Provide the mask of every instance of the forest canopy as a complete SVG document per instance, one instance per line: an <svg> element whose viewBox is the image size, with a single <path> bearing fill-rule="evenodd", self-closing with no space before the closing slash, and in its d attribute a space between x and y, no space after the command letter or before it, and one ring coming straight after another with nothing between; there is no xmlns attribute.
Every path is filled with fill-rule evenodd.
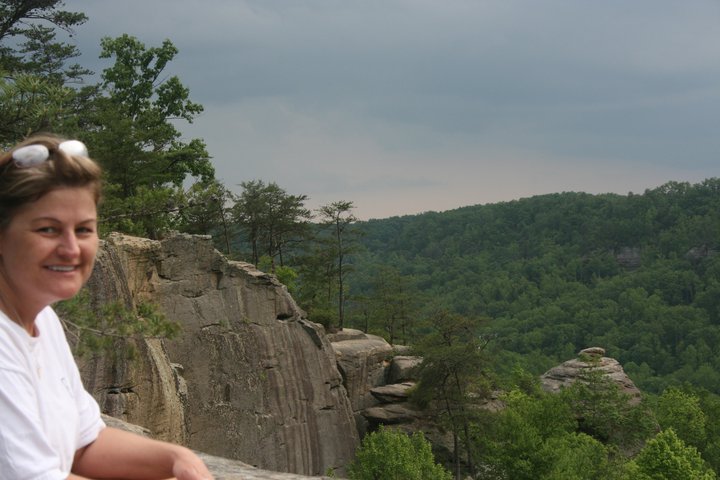
<svg viewBox="0 0 720 480"><path fill-rule="evenodd" d="M690 383L717 392L720 387L719 363L720 327L720 179L709 179L697 184L671 182L641 194L597 195L570 192L538 196L505 203L467 207L451 211L371 221L361 224L364 253L356 258L355 294L366 295L372 290L372 273L378 263L395 271L414 292L419 317L438 306L467 316L489 318L482 332L493 334L509 366L517 362L537 373L571 357L585 347L600 346L620 361L642 389L660 392L668 385Z"/></svg>

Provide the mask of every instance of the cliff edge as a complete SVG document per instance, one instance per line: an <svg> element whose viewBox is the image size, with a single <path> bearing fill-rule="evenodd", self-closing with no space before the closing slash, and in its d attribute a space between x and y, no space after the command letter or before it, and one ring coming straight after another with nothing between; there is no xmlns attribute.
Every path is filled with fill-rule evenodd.
<svg viewBox="0 0 720 480"><path fill-rule="evenodd" d="M238 460L262 469L306 475L321 475L332 469L342 473L359 442L352 407L337 367L335 353L321 326L308 321L282 284L272 277L243 262L230 261L214 249L210 237L178 234L158 242L113 233L101 246L95 270L88 287L93 305L118 300L130 308L146 301L157 305L167 318L182 325L181 335L171 340L132 339L136 353L131 360L119 355L80 360L85 385L95 395L105 413L151 430L157 438L178 442L209 455Z"/></svg>

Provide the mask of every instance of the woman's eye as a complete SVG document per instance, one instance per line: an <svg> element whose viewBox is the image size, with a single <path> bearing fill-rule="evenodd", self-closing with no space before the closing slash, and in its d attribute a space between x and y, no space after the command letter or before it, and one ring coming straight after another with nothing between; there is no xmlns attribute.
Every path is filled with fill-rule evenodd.
<svg viewBox="0 0 720 480"><path fill-rule="evenodd" d="M49 226L44 226L46 227L41 227L36 230L41 233L53 234L57 232L57 230L55 227Z"/></svg>

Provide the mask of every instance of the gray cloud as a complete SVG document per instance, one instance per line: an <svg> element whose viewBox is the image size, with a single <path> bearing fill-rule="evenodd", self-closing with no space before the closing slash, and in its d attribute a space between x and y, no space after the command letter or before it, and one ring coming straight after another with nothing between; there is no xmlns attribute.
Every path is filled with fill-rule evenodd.
<svg viewBox="0 0 720 480"><path fill-rule="evenodd" d="M76 33L84 62L98 70L99 37L130 33L151 46L169 37L181 51L168 73L177 74L207 111L194 124L183 127L186 136L206 139L220 178L230 187L254 177L277 182L291 192L308 194L316 205L339 199L354 200L360 217L377 217L506 200L534 194L566 190L640 192L669 180L696 181L717 175L715 163L720 143L713 129L720 119L720 5L709 0L574 1L486 0L365 0L357 3L334 0L154 0L151 12L146 1L68 0L67 9L85 11L91 20Z"/></svg>

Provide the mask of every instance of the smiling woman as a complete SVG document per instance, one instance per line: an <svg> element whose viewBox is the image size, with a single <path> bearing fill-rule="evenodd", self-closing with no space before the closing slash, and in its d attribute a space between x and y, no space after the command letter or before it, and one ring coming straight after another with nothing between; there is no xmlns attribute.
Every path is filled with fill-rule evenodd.
<svg viewBox="0 0 720 480"><path fill-rule="evenodd" d="M104 426L98 404L84 388L57 316L49 305L76 295L91 275L98 246L97 225L97 205L100 197L101 169L89 157L84 145L76 140L65 141L49 136L32 138L0 156L0 410L3 414L0 430L0 471L4 480L35 478L54 480L93 478L202 480L213 478L202 461L187 448L140 437Z"/></svg>

